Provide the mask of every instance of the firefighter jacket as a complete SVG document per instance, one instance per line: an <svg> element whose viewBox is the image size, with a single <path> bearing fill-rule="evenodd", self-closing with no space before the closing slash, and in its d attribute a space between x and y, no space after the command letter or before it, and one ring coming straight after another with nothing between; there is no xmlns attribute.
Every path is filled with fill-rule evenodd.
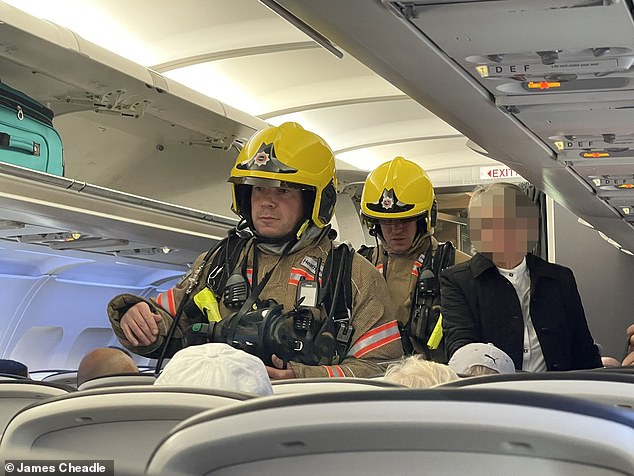
<svg viewBox="0 0 634 476"><path fill-rule="evenodd" d="M412 303L418 277L430 247L433 254L438 249L438 241L431 234L417 235L407 253L401 254L391 253L381 239L378 248L373 248L370 260L383 275L387 283L391 299L395 307L397 321L403 326L407 324L410 318L412 310ZM456 250L455 263L464 262L470 258L467 254ZM421 353L422 349L421 345L417 340L410 338L415 353Z"/></svg>
<svg viewBox="0 0 634 476"><path fill-rule="evenodd" d="M311 366L295 362L289 362L297 377L372 377L382 375L385 370L380 364L400 358L403 354L397 322L394 317L394 310L387 298L388 292L385 281L367 260L355 253L352 260L351 272L352 298L351 323L354 330L347 354L338 365ZM207 285L212 259L208 260L207 265L199 271L204 255L200 255L194 263L191 271L174 287L151 299L125 294L114 297L108 305L109 318L115 333L123 345L137 354L157 358L160 354L173 318L195 274L200 271L191 296L195 295ZM258 245L257 268L257 283L273 268L270 278L260 293L260 299L273 299L287 310L293 309L296 301L297 288L300 278L314 280L318 261L324 264L333 247L333 240L323 231L303 248L293 250L281 259L278 254L267 252L267 247ZM125 337L120 326L120 320L129 308L140 301L146 301L152 310L163 317L159 325L159 339L149 346L132 347ZM171 355L182 347L182 333L192 324L208 320L197 307L186 305L167 353ZM252 238L243 248L240 259L246 255L246 277L251 281L253 276L253 253ZM222 318L226 318L234 312L219 301L219 310Z"/></svg>

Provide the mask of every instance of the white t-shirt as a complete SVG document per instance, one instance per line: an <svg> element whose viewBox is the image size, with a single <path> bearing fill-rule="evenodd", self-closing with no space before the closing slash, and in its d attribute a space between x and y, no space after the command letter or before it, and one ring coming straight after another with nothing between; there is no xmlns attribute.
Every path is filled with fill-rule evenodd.
<svg viewBox="0 0 634 476"><path fill-rule="evenodd" d="M524 324L523 353L523 357L522 370L532 372L541 372L547 370L546 364L536 332L530 316L530 275L526 263L525 256L521 263L513 269L509 269L497 268L500 274L506 278L514 287L518 297L521 306Z"/></svg>

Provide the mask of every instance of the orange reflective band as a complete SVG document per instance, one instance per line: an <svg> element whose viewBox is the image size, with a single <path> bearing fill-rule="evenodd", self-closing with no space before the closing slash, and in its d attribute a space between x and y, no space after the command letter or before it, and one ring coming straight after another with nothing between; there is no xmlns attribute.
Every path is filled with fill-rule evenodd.
<svg viewBox="0 0 634 476"><path fill-rule="evenodd" d="M328 377L332 378L337 377L345 377L345 375L343 371L339 365L334 365L336 366L324 366L328 374Z"/></svg>
<svg viewBox="0 0 634 476"><path fill-rule="evenodd" d="M309 272L301 268L292 267L291 272L288 283L292 285L297 286L302 278L309 281L314 281L314 276ZM320 283L321 285L321 278Z"/></svg>
<svg viewBox="0 0 634 476"><path fill-rule="evenodd" d="M169 289L167 292L168 303L169 309L171 316L175 316L176 312L175 300L174 298L173 289Z"/></svg>
<svg viewBox="0 0 634 476"><path fill-rule="evenodd" d="M394 320L373 329L367 332L359 339L355 343L349 350L347 354L359 358L376 349L400 339L400 333L397 321Z"/></svg>
<svg viewBox="0 0 634 476"><path fill-rule="evenodd" d="M419 269L421 268L423 264L420 261L416 260L412 268L411 274L417 277L418 277L419 273Z"/></svg>
<svg viewBox="0 0 634 476"><path fill-rule="evenodd" d="M165 310L173 317L176 313L176 309L173 291L173 289L169 289L168 291L159 294L156 298L156 303L160 306ZM167 301L167 308L163 305L163 300L164 296Z"/></svg>

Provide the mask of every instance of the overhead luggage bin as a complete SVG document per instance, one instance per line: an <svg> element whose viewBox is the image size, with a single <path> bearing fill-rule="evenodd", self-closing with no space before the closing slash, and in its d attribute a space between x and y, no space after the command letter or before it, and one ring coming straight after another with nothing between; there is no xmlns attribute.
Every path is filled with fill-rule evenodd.
<svg viewBox="0 0 634 476"><path fill-rule="evenodd" d="M55 112L54 125L61 135L64 146L65 172L62 178L2 165L0 172L0 220L5 223L3 237L45 245L54 250L80 250L186 266L201 251L210 247L238 222L230 210L230 191L226 178L241 146L254 132L266 126L265 122L188 88L153 71L93 44L62 27L33 17L0 2L0 81L27 94Z"/></svg>

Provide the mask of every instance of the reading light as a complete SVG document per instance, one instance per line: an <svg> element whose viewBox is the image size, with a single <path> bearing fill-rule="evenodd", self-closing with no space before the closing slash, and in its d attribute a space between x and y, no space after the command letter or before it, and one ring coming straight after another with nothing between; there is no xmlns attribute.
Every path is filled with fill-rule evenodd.
<svg viewBox="0 0 634 476"><path fill-rule="evenodd" d="M600 231L598 231L599 236L612 245L619 249L621 249L621 245L614 240L610 238L606 235Z"/></svg>
<svg viewBox="0 0 634 476"><path fill-rule="evenodd" d="M594 229L594 227L589 223L581 218L577 218L578 223L592 229Z"/></svg>

